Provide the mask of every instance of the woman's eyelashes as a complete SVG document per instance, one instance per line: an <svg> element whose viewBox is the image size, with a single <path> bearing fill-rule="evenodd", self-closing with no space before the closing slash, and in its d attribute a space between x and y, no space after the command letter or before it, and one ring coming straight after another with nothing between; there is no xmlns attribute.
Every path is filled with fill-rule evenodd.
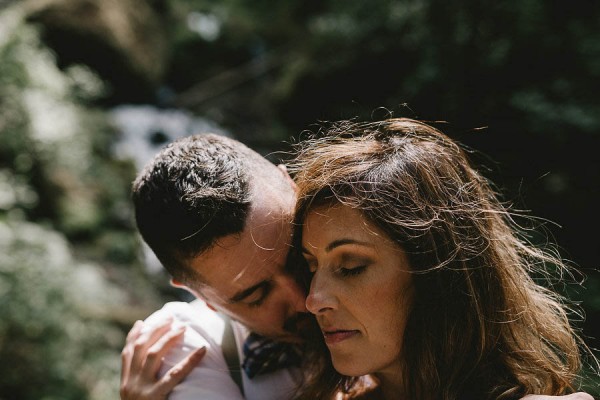
<svg viewBox="0 0 600 400"><path fill-rule="evenodd" d="M343 277L348 277L360 275L362 273L367 269L368 265L366 263L363 263L352 266L338 266L332 267L333 271L339 274ZM316 272L319 267L317 263L313 261L308 261L307 259L307 264L308 270L312 278Z"/></svg>
<svg viewBox="0 0 600 400"><path fill-rule="evenodd" d="M362 273L366 270L367 266L368 265L360 265L358 266L351 267L349 268L345 267L341 267L337 269L341 275L345 277L356 276Z"/></svg>

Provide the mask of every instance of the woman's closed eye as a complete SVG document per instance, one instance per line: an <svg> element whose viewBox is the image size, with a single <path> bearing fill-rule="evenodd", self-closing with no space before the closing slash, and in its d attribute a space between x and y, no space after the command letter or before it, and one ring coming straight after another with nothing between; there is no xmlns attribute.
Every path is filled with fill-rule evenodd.
<svg viewBox="0 0 600 400"><path fill-rule="evenodd" d="M304 255L304 259L307 268L311 276L312 276L323 266L342 277L348 277L357 276L363 273L373 261L372 259L367 257L348 254L341 254L341 256L336 256L337 262L334 260L324 260L322 265L317 259L306 252Z"/></svg>
<svg viewBox="0 0 600 400"><path fill-rule="evenodd" d="M341 275L345 277L356 276L362 273L366 270L367 266L368 265L357 265L359 266L347 267L340 267L338 270Z"/></svg>

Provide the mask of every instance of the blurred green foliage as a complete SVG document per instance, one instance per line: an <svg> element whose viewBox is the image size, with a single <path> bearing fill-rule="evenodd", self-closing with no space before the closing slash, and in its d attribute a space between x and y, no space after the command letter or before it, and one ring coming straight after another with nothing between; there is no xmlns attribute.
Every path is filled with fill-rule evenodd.
<svg viewBox="0 0 600 400"><path fill-rule="evenodd" d="M116 308L125 301L125 292L108 283L97 265L83 264L75 260L65 238L55 231L23 221L0 220L0 354L3 364L0 380L0 397L8 399L101 399L116 398L119 379L120 360L115 355L115 349L121 346L124 335L115 325L94 317L93 310L98 307Z"/></svg>
<svg viewBox="0 0 600 400"><path fill-rule="evenodd" d="M0 356L0 399L92 399L101 400L118 397L120 366L119 354L127 331L135 318L143 318L159 304L157 292L149 285L141 267L139 243L132 225L128 194L134 171L132 164L111 160L110 149L116 134L103 110L90 103L102 94L103 82L86 66L74 66L64 71L57 68L55 56L41 41L37 29L24 23L22 11L18 6L0 14L0 190ZM132 313L123 312L123 305L132 305ZM145 308L136 311L142 298Z"/></svg>
<svg viewBox="0 0 600 400"><path fill-rule="evenodd" d="M3 142L0 151L2 158L1 167L11 169L25 186L30 187L38 196L27 202L16 202L5 206L5 210L20 210L32 219L48 219L58 229L70 237L86 236L97 227L115 225L115 208L122 207L128 196L128 184L134 173L132 165L119 165L115 162L107 162L111 144L116 134L110 126L107 117L100 109L88 107L82 99L96 95L84 92L79 80L97 81L95 86L100 86L100 80L83 67L76 67L64 72L58 69L53 55L40 41L34 28L21 24L11 31L0 49L0 87L2 94L0 117Z"/></svg>

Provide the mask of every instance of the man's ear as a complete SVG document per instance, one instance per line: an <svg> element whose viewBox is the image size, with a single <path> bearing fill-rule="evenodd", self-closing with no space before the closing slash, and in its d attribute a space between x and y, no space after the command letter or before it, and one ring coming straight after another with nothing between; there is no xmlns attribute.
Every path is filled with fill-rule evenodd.
<svg viewBox="0 0 600 400"><path fill-rule="evenodd" d="M177 280L171 277L170 284L173 286L178 288L183 289L189 292L196 297L200 299L205 300L204 301L208 308L216 312L217 310L216 308L207 302L204 296L192 289L180 281Z"/></svg>
<svg viewBox="0 0 600 400"><path fill-rule="evenodd" d="M170 281L171 286L183 289L190 291L190 290L185 284L180 281L175 279L176 278L171 278Z"/></svg>
<svg viewBox="0 0 600 400"><path fill-rule="evenodd" d="M184 283L176 279L172 278L171 278L170 282L171 286L181 289L185 290L190 293L194 296L198 298L203 298L201 295L194 290L189 287Z"/></svg>
<svg viewBox="0 0 600 400"><path fill-rule="evenodd" d="M297 191L297 187L295 183L289 174L287 170L287 168L284 164L280 164L276 166L282 173L286 179L287 183L288 182L295 192Z"/></svg>

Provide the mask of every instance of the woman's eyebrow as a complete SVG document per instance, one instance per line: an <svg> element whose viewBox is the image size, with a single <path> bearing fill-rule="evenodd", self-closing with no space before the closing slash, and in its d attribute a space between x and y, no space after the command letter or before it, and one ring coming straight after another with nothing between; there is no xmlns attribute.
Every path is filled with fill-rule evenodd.
<svg viewBox="0 0 600 400"><path fill-rule="evenodd" d="M374 246L370 243L354 239L346 238L341 238L343 239L338 239L333 241L325 248L326 252L329 252L336 248L340 246L351 244L361 245L362 246L372 247Z"/></svg>
<svg viewBox="0 0 600 400"><path fill-rule="evenodd" d="M372 243L362 241L354 239L347 238L338 239L333 241L326 246L325 251L329 252L338 247L341 246L350 244L363 246L368 247L375 247ZM302 253L311 255L313 254L302 245Z"/></svg>

